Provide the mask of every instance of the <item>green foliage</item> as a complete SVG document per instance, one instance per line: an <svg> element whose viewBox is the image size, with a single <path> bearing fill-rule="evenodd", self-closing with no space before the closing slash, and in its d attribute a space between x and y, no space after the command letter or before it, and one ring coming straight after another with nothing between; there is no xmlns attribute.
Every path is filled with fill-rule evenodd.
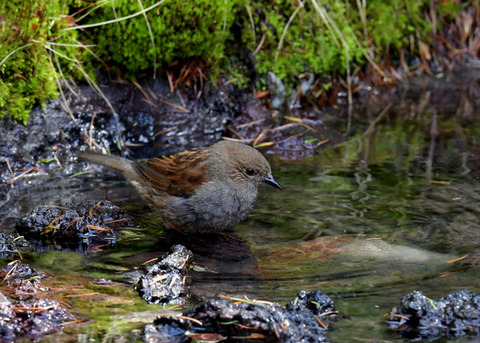
<svg viewBox="0 0 480 343"><path fill-rule="evenodd" d="M164 65L176 61L184 62L189 59L198 58L215 65L223 58L224 43L229 33L229 29L234 19L234 1L212 1L208 0L188 1L167 0L156 8L146 13L154 39L153 45L145 17L141 15L115 23L101 26L93 30L92 39L98 45L97 52L110 66L115 66L128 76L133 77L153 66L155 62L159 65ZM117 0L108 2L98 10L90 15L89 23L96 23L124 17L142 11L138 1L124 0ZM143 0L141 5L145 8L154 5L159 0Z"/></svg>
<svg viewBox="0 0 480 343"><path fill-rule="evenodd" d="M243 42L251 52L255 50L265 35L265 42L256 56L257 70L261 73L273 70L281 79L296 83L295 76L308 70L323 75L345 74L348 60L351 70L367 63L366 55L372 51L383 52L388 49L409 46L411 34L416 38L428 39L429 27L423 12L430 1L398 0L368 0L366 8L357 8L361 1L325 0L304 1L304 7L300 8L297 1L262 0L247 3L242 10L243 31L242 36ZM378 63L380 54L375 57ZM280 47L282 34L284 38ZM252 14L252 20L247 13Z"/></svg>
<svg viewBox="0 0 480 343"><path fill-rule="evenodd" d="M56 73L56 68L60 66L65 72L73 68L74 63L71 59L79 57L79 52L76 47L60 45L64 44L73 44L77 34L75 31L63 31L68 24L69 17L60 15L66 13L66 2L59 0L44 1L40 0L31 1L27 0L9 0L0 3L0 13L4 21L3 26L3 35L0 41L0 119L7 114L20 122L26 123L31 109L38 102L43 105L44 101L57 96Z"/></svg>

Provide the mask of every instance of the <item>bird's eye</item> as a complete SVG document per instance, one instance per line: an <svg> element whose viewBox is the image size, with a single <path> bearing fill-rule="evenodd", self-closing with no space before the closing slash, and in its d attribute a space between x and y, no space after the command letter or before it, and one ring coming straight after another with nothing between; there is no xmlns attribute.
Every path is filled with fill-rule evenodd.
<svg viewBox="0 0 480 343"><path fill-rule="evenodd" d="M255 173L254 169L250 167L247 167L245 171L248 176L253 176Z"/></svg>

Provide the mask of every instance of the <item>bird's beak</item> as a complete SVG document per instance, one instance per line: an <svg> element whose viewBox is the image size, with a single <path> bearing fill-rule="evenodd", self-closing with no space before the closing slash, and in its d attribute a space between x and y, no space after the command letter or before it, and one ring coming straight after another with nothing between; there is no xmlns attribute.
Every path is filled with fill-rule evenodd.
<svg viewBox="0 0 480 343"><path fill-rule="evenodd" d="M271 174L269 174L264 180L264 182L277 188L281 190L282 188L275 180Z"/></svg>

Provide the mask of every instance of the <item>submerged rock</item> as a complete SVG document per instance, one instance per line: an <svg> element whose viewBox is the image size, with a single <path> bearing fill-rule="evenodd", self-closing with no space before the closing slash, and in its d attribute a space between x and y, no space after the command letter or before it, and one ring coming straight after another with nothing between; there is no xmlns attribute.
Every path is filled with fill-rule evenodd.
<svg viewBox="0 0 480 343"><path fill-rule="evenodd" d="M0 342L13 342L21 338L31 341L38 341L45 335L55 333L63 328L62 323L77 321L63 305L56 301L47 299L35 299L26 301L20 301L12 304L4 302L0 303Z"/></svg>
<svg viewBox="0 0 480 343"><path fill-rule="evenodd" d="M415 291L405 296L401 301L401 305L392 309L387 316L389 326L400 333L402 337L413 341L430 340L444 336L450 338L468 335L471 336L480 336L480 295L467 290L461 290L448 295L438 301L434 301L424 295L419 291Z"/></svg>
<svg viewBox="0 0 480 343"><path fill-rule="evenodd" d="M137 285L137 289L141 297L149 304L183 304L185 301L183 297L187 296L186 292L189 268L191 266L193 254L182 245L176 245L171 248L171 253L158 262L149 267L144 275L140 279Z"/></svg>
<svg viewBox="0 0 480 343"><path fill-rule="evenodd" d="M57 301L44 298L37 298L40 292L46 292L50 289L44 285L43 281L48 275L42 271L38 270L23 262L15 261L0 269L0 278L6 281L6 287L4 290L7 295L21 300L13 303L2 293L0 293L0 342L14 342L20 339L25 339L31 341L37 341L43 338L44 335L55 333L63 328L62 324L69 322L77 322L77 320L70 311Z"/></svg>
<svg viewBox="0 0 480 343"><path fill-rule="evenodd" d="M192 339L215 341L223 340L258 339L264 342L328 342L327 330L339 317L332 300L320 291L307 292L302 290L285 308L275 303L263 301L255 301L232 298L213 298L200 303L180 317L159 317L153 323L146 326L144 330L145 342L188 342Z"/></svg>
<svg viewBox="0 0 480 343"><path fill-rule="evenodd" d="M458 256L434 252L424 249L402 245L392 244L380 239L372 240L357 239L341 247L341 251L346 255L352 256L354 258L366 258L379 260L383 263L389 262L400 263L405 263L424 264L428 263L437 265L444 264Z"/></svg>
<svg viewBox="0 0 480 343"><path fill-rule="evenodd" d="M39 291L43 292L48 291L47 287L43 285L42 281L48 276L43 271L39 271L25 263L15 261L0 269L0 277L2 280L7 281L7 285L12 296L13 296L19 299L26 299L36 295Z"/></svg>

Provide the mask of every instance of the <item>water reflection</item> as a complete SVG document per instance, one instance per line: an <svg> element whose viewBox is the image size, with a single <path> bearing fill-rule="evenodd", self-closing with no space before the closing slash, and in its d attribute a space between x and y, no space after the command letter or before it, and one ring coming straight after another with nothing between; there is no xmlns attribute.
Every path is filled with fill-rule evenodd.
<svg viewBox="0 0 480 343"><path fill-rule="evenodd" d="M356 117L366 131L337 146L295 163L277 160L273 167L283 173L278 177L285 186L283 194L264 194L267 207L259 206L254 217L238 229L251 245L254 254L259 260L259 278L264 281L258 294L284 300L297 288L320 289L336 296L346 314L357 317L342 328L349 333L339 333L339 337L356 337L360 340L372 338L372 332L386 340L395 339L374 322L380 320L382 312L395 305L395 299L415 289L421 289L435 299L462 288L480 292L477 280L480 242L480 185L479 180L480 116L479 85L475 78L460 86L460 81L452 80L453 92L446 82L435 80L427 85L421 83L410 86L380 120L369 118L367 126L363 115Z"/></svg>

